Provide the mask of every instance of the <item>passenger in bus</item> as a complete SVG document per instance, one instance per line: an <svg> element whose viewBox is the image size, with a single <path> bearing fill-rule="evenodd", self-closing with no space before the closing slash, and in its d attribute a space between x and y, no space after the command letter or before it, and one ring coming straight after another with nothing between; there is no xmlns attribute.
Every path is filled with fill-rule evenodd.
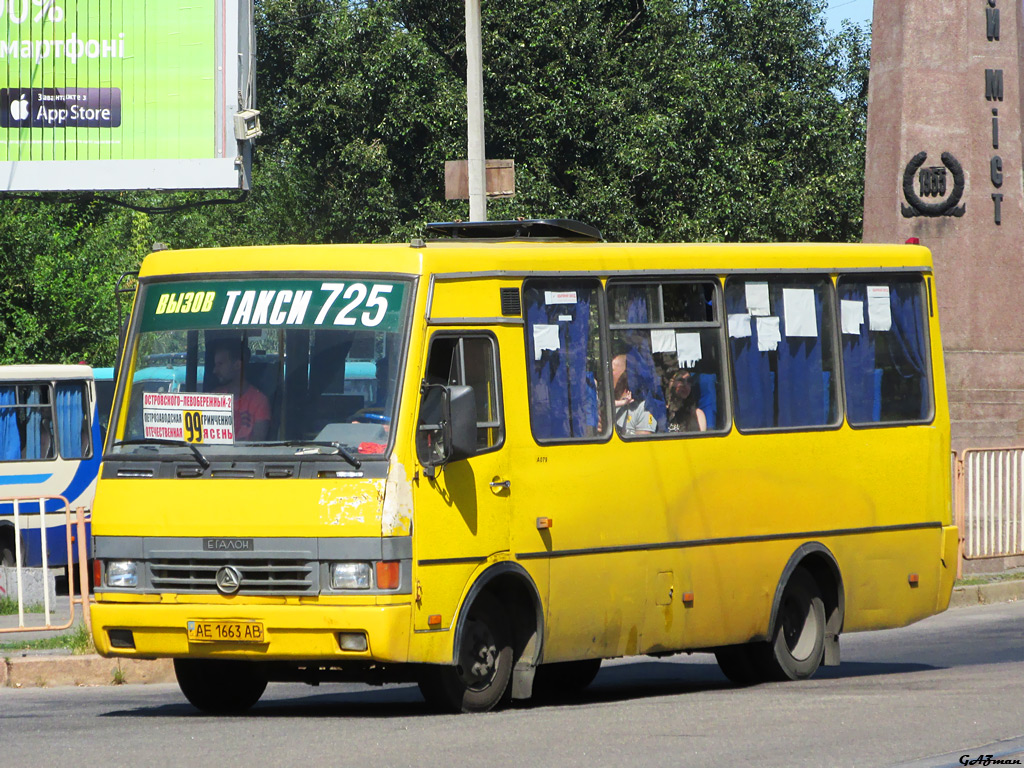
<svg viewBox="0 0 1024 768"><path fill-rule="evenodd" d="M269 431L271 417L269 403L265 395L258 389L244 380L244 370L250 356L250 350L246 344L224 343L215 348L213 372L218 384L214 391L218 393L228 393L234 395L234 434L236 440L262 440L266 438Z"/></svg>
<svg viewBox="0 0 1024 768"><path fill-rule="evenodd" d="M693 375L687 370L680 368L670 378L668 384L665 388L667 396L667 430L675 432L684 432L707 431L707 420L704 411L698 407L697 398Z"/></svg>
<svg viewBox="0 0 1024 768"><path fill-rule="evenodd" d="M652 434L657 430L657 424L655 417L648 411L644 400L635 400L629 388L629 377L627 367L627 354L619 354L612 358L611 364L613 381L615 425L620 434L628 436Z"/></svg>

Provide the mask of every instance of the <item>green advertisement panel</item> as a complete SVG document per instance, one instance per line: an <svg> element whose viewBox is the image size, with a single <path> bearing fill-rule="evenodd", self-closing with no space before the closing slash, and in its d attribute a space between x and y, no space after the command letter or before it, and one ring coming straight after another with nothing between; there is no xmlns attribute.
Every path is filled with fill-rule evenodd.
<svg viewBox="0 0 1024 768"><path fill-rule="evenodd" d="M251 59L252 51L239 51L240 41L250 40L244 25L251 25L249 0L192 0L180 3L169 0L0 0L0 170L21 178L7 189L112 189L238 186L238 170L231 165L239 154L232 119L239 108L240 72ZM107 161L111 166L96 166L93 161Z"/></svg>

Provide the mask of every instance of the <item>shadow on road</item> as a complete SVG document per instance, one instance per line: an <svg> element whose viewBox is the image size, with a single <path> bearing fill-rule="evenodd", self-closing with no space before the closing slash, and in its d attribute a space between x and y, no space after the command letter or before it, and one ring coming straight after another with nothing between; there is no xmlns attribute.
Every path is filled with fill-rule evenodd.
<svg viewBox="0 0 1024 768"><path fill-rule="evenodd" d="M331 717L388 718L441 716L424 702L416 685L393 685L377 688L347 684L326 684L321 688L305 689L296 684L271 684L263 698L251 711L240 717ZM514 709L535 709L547 706L571 707L713 691L744 690L728 682L715 663L673 663L662 660L604 666L592 686L577 693L517 703ZM901 674L933 670L938 667L917 663L847 662L838 667L821 667L814 679L823 680ZM119 710L106 713L103 717L206 717L182 699L181 703ZM769 683L749 689L755 690L785 683ZM309 695L293 695L302 690L310 691Z"/></svg>

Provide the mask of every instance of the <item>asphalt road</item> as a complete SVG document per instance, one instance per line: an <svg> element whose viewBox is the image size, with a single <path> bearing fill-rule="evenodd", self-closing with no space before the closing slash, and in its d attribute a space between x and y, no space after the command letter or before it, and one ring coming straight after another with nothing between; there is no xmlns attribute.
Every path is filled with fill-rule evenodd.
<svg viewBox="0 0 1024 768"><path fill-rule="evenodd" d="M208 718L191 708L173 685L43 689L0 689L0 766L89 765L118 766L175 765L314 766L567 766L945 766L987 755L1024 760L1024 601L954 610L904 629L843 636L843 665L822 670L813 681L734 688L725 681L710 655L608 662L591 688L573 700L476 716L430 714L414 687L273 685L247 717Z"/></svg>

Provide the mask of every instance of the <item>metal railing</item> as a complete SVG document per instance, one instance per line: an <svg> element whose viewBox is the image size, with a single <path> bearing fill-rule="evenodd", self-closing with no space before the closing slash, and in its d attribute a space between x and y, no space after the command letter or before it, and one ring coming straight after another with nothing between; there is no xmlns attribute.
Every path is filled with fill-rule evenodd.
<svg viewBox="0 0 1024 768"><path fill-rule="evenodd" d="M972 559L1024 555L1024 447L992 449L969 449L956 456L954 466L954 506L957 527L961 530L961 558Z"/></svg>
<svg viewBox="0 0 1024 768"><path fill-rule="evenodd" d="M73 521L69 502L65 497L59 496L0 497L0 504L11 504L13 509L16 585L16 595L18 610L18 627L0 628L0 633L64 630L70 628L75 620L76 605L81 607L86 628L91 632L91 619L89 611L88 576L86 552L85 514L82 507L76 508ZM69 607L67 622L59 625L51 624L51 612L49 581L51 568L48 563L47 532L47 518L61 515L60 511L46 513L45 500L56 500L63 503L63 514L66 533ZM39 524L43 589L43 604L45 624L26 626L23 581L22 529L24 520L28 515L21 512L21 504L28 502L38 505L39 513L30 516L38 519ZM76 593L73 570L76 566L73 555L73 543L77 543L79 596Z"/></svg>

